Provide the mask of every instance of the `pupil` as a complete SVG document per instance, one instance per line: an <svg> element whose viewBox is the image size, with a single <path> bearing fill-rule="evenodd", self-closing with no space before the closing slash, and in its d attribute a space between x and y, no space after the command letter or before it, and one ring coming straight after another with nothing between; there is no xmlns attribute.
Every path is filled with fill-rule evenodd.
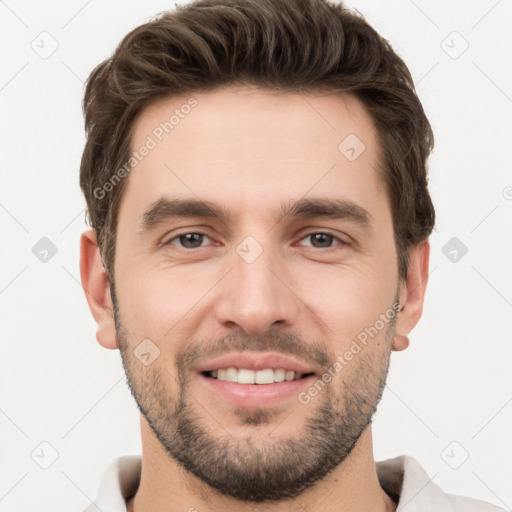
<svg viewBox="0 0 512 512"><path fill-rule="evenodd" d="M189 233L180 236L180 240L184 246L190 248L189 242L194 247L198 247L197 243L199 240L199 247L202 235L197 233ZM324 233L317 233L313 235L314 246L318 246L323 247L327 242L328 247L332 241L332 235ZM318 241L319 245L316 245Z"/></svg>
<svg viewBox="0 0 512 512"><path fill-rule="evenodd" d="M313 239L315 242L318 241L318 237L320 237L320 246L325 246L321 243L324 242L325 244L326 238L328 242L331 241L332 237L333 236L325 233L318 233L313 235ZM315 246L315 243L312 244ZM331 244L326 244L329 245Z"/></svg>
<svg viewBox="0 0 512 512"><path fill-rule="evenodd" d="M192 244L192 248L195 248L195 247L200 246L201 238L199 238L199 245L197 245L198 237L200 237L203 235L196 233L188 233L184 235L181 235L180 240L183 244L185 248L186 247L191 248L189 244L190 241ZM195 237L195 240L191 239Z"/></svg>

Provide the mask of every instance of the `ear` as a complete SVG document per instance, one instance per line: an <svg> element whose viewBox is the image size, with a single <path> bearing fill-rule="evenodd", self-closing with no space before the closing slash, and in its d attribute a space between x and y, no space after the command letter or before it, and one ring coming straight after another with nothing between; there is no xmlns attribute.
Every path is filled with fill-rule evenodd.
<svg viewBox="0 0 512 512"><path fill-rule="evenodd" d="M408 347L409 341L407 336L417 324L422 314L424 299L428 278L430 247L428 240L412 248L409 253L409 265L408 274L406 280L401 282L399 295L402 308L397 316L396 325L396 335L393 345L393 350L400 351Z"/></svg>
<svg viewBox="0 0 512 512"><path fill-rule="evenodd" d="M96 336L99 343L104 347L110 349L114 349L119 348L115 326L113 311L113 305L110 294L109 282L104 269L94 229L90 229L82 233L80 243L81 247L80 252L80 269L82 285L85 292L87 301L92 314L98 326Z"/></svg>

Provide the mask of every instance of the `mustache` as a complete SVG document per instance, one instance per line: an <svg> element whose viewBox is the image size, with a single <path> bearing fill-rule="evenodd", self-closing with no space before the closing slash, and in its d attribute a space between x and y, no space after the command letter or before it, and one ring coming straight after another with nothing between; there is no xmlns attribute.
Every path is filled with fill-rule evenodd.
<svg viewBox="0 0 512 512"><path fill-rule="evenodd" d="M328 350L323 343L317 340L305 341L294 332L279 332L278 331L249 336L243 333L231 333L218 339L207 341L206 340L194 342L187 346L176 358L176 366L181 371L192 368L198 361L211 359L234 352L254 351L259 352L276 352L288 356L295 356L302 361L319 366L323 368L328 368L331 361L335 360L335 355Z"/></svg>

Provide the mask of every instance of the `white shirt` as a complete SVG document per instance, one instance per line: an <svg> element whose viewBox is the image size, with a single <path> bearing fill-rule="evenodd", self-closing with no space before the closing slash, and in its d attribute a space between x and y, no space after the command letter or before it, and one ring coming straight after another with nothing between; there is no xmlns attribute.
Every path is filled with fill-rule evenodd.
<svg viewBox="0 0 512 512"><path fill-rule="evenodd" d="M397 512L403 509L407 512L453 512L457 511L472 512L506 512L503 509L476 499L444 493L436 484L432 482L428 475L416 460L410 456L404 455L398 457L376 462L376 467L379 481L382 488L398 503ZM126 512L126 500L134 495L139 485L141 469L141 456L123 456L112 461L105 472L101 482L97 499L83 512L96 512L100 510L104 512Z"/></svg>

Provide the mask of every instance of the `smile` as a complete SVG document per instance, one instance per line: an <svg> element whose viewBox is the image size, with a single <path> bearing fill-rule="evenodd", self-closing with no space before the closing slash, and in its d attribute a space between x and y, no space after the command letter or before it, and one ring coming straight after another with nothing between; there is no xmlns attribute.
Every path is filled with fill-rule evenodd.
<svg viewBox="0 0 512 512"><path fill-rule="evenodd" d="M242 384L270 384L296 380L312 374L304 374L290 370L279 368L275 369L271 368L263 369L255 371L250 369L230 367L211 371L203 373L207 376L218 380Z"/></svg>

